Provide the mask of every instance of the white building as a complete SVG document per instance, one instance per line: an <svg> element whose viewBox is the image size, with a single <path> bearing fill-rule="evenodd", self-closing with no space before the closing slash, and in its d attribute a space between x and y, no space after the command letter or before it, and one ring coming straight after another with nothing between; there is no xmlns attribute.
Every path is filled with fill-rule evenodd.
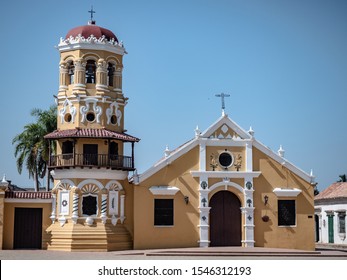
<svg viewBox="0 0 347 280"><path fill-rule="evenodd" d="M323 243L343 244L347 244L346 235L346 222L347 200L347 182L339 182L331 185L315 197L315 210L316 232L316 242Z"/></svg>

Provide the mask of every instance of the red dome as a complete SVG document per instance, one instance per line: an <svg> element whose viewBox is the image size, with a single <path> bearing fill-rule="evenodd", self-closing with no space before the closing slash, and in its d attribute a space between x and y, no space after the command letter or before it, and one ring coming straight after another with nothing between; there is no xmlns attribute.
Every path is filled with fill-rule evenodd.
<svg viewBox="0 0 347 280"><path fill-rule="evenodd" d="M79 26L74 28L70 30L67 34L65 38L68 39L70 36L75 37L79 35L80 34L85 38L87 38L92 35L99 39L103 36L108 40L114 39L117 43L119 41L118 40L114 33L111 31L102 27L98 26L94 24L87 24L89 25Z"/></svg>

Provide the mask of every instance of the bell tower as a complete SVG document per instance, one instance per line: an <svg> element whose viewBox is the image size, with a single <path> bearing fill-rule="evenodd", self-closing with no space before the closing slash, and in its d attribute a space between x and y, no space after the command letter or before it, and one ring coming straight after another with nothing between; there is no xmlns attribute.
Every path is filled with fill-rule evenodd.
<svg viewBox="0 0 347 280"><path fill-rule="evenodd" d="M112 31L97 25L92 16L87 25L72 28L65 37L61 38L57 48L60 54L59 73L59 88L56 101L58 107L57 130L44 137L51 140L52 153L49 164L54 181L52 213L51 215L52 225L47 229L51 236L48 249L57 250L96 250L103 251L127 249L132 249L132 239L133 217L132 208L133 192L128 179L129 171L134 171L134 145L139 139L126 133L124 119L127 100L123 93L122 84L123 57L126 52L124 46ZM129 151L130 155L125 155L125 151ZM130 149L124 148L130 144Z"/></svg>

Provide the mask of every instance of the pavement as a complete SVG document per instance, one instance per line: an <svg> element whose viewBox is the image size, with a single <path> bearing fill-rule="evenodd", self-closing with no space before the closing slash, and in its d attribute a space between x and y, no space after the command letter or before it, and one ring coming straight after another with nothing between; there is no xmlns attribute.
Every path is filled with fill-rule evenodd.
<svg viewBox="0 0 347 280"><path fill-rule="evenodd" d="M209 259L260 260L282 260L280 259L311 260L319 259L322 260L347 260L347 246L332 246L328 244L317 244L315 251L309 251L290 249L268 248L256 247L252 248L236 247L220 247L164 249L117 251L107 252L71 252L59 251L37 250L0 250L0 260L177 260L184 259L188 260L205 259Z"/></svg>

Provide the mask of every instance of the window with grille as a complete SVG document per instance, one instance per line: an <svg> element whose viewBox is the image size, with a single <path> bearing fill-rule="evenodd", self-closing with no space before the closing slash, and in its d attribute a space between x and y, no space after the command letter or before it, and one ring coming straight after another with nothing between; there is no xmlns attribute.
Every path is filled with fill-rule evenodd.
<svg viewBox="0 0 347 280"><path fill-rule="evenodd" d="M341 234L345 234L346 232L346 227L345 223L346 224L345 220L346 214L345 212L342 212L338 214L338 219L339 229L339 233Z"/></svg>
<svg viewBox="0 0 347 280"><path fill-rule="evenodd" d="M296 224L296 209L295 200L278 200L278 226L295 226Z"/></svg>
<svg viewBox="0 0 347 280"><path fill-rule="evenodd" d="M154 225L157 226L173 226L174 222L174 210L173 199L155 199L154 202Z"/></svg>

